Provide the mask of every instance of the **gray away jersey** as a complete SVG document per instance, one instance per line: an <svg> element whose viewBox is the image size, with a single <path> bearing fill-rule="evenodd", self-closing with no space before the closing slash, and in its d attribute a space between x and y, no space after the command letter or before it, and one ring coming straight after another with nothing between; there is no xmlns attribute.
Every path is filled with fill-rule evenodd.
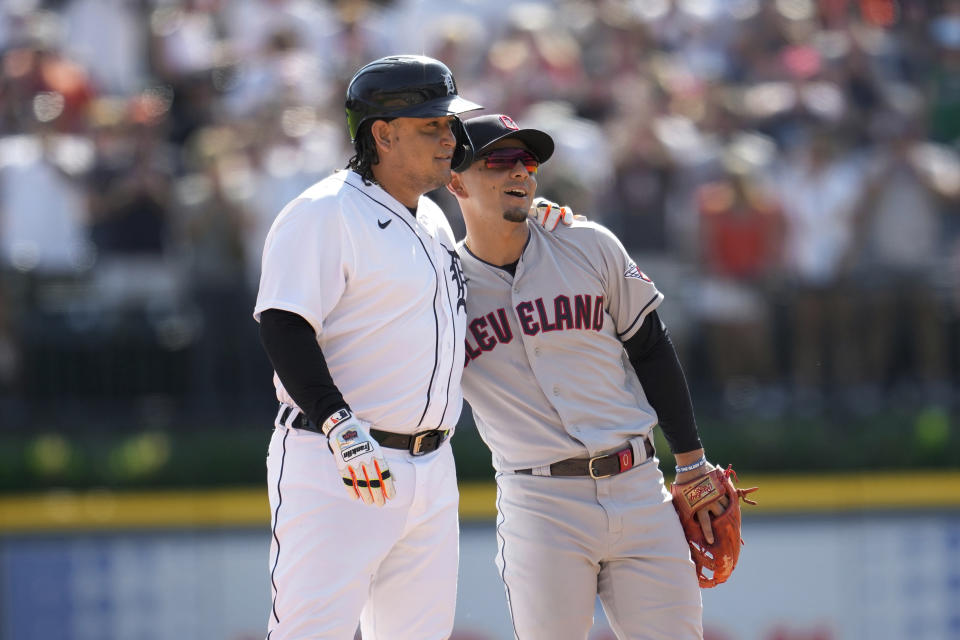
<svg viewBox="0 0 960 640"><path fill-rule="evenodd" d="M638 330L647 314L659 305L663 297L649 278L639 270L617 238L607 229L595 223L578 221L549 233L530 223L530 237L517 266L514 276L473 256L462 241L458 246L469 290L467 301L466 364L462 378L464 396L471 405L480 434L493 453L493 465L499 472L550 464L563 459L604 453L651 429L658 421L622 346Z"/></svg>

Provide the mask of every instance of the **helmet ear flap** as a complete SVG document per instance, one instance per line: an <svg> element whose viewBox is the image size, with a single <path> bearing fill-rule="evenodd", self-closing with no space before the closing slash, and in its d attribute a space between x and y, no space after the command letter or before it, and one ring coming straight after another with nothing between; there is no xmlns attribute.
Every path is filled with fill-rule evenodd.
<svg viewBox="0 0 960 640"><path fill-rule="evenodd" d="M468 168L473 163L475 150L471 139L463 123L459 117L453 117L452 127L456 140L456 146L451 161L451 169L456 172L460 172Z"/></svg>

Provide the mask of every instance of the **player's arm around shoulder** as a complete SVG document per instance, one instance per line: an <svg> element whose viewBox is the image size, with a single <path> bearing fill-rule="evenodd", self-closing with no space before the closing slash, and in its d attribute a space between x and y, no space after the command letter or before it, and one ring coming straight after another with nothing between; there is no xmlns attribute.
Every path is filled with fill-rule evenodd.
<svg viewBox="0 0 960 640"><path fill-rule="evenodd" d="M538 196L534 200L528 212L528 223L546 232L550 235L557 234L565 235L574 229L593 228L600 225L589 220L587 216L575 214L570 206L559 204L543 197Z"/></svg>
<svg viewBox="0 0 960 640"><path fill-rule="evenodd" d="M571 206L557 203L539 195L533 201L528 213L531 223L545 230L550 232L567 227L573 226L575 222L582 222L587 221L587 216L575 214Z"/></svg>

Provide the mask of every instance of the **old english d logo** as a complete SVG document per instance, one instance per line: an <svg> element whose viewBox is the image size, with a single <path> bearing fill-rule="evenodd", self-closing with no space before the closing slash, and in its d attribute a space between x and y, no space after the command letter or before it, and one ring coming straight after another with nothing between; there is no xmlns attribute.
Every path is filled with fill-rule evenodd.
<svg viewBox="0 0 960 640"><path fill-rule="evenodd" d="M449 74L444 74L443 77L444 84L447 91L447 95L456 95L456 89L453 77Z"/></svg>
<svg viewBox="0 0 960 640"><path fill-rule="evenodd" d="M451 262L449 270L451 275L451 281L456 285L457 289L456 295L457 299L456 306L457 310L463 309L465 312L465 298L467 293L466 286L466 280L459 257L455 250L446 249L450 256Z"/></svg>

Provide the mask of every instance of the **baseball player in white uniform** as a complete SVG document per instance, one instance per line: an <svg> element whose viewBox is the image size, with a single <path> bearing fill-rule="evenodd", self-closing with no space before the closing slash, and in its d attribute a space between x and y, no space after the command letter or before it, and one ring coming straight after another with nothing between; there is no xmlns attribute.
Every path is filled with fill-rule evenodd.
<svg viewBox="0 0 960 640"><path fill-rule="evenodd" d="M419 56L391 56L365 65L350 82L346 103L348 123L357 154L346 169L320 181L286 206L276 219L265 242L260 285L254 316L260 323L261 339L275 369L274 383L280 405L267 460L272 529L270 571L272 594L268 639L315 638L352 640L359 620L364 640L448 638L453 627L458 563L458 492L449 438L461 413L466 289L451 229L441 210L423 194L449 182L454 155L467 149L456 114L481 107L458 96L452 73L439 61Z"/></svg>
<svg viewBox="0 0 960 640"><path fill-rule="evenodd" d="M702 638L700 590L687 543L655 456L651 430L659 422L678 461L677 482L687 481L715 468L704 458L684 377L672 345L656 311L664 297L633 261L615 236L598 224L578 220L549 234L525 215L535 193L538 165L549 158L555 145L547 133L519 127L506 115L486 115L464 122L475 151L475 161L454 174L448 189L459 199L468 234L458 246L469 288L463 390L484 441L490 447L498 485L497 556L517 639L583 640L589 634L597 593L618 638L669 640ZM697 515L711 543L708 512Z"/></svg>

